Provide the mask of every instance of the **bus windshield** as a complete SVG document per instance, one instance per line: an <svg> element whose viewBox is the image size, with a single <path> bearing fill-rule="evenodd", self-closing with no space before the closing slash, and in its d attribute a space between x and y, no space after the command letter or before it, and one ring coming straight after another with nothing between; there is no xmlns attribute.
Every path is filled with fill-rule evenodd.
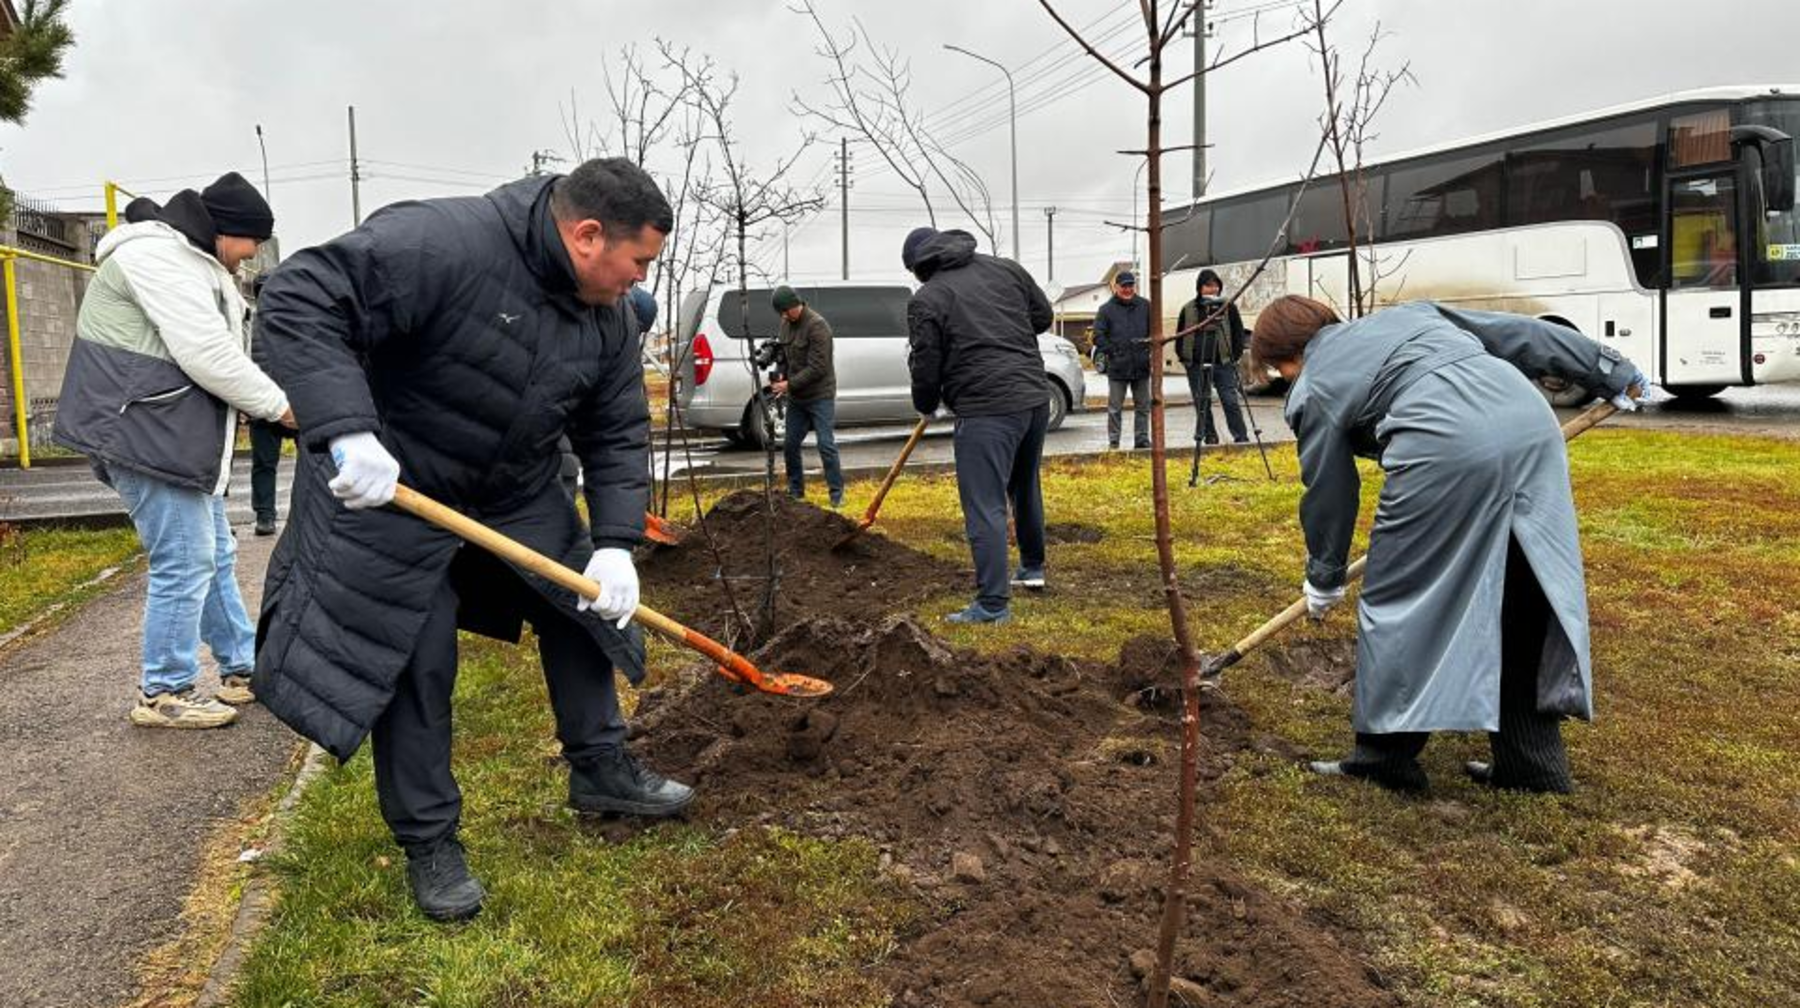
<svg viewBox="0 0 1800 1008"><path fill-rule="evenodd" d="M1757 287L1779 287L1800 286L1800 207L1766 215L1756 226L1753 281ZM1744 121L1751 124L1764 125L1780 130L1800 143L1800 98L1785 99L1750 103L1745 109Z"/></svg>

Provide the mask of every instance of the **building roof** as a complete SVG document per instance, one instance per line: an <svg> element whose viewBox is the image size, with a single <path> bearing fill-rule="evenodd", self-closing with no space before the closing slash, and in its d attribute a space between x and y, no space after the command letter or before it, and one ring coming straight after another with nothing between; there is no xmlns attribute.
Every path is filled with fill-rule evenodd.
<svg viewBox="0 0 1800 1008"><path fill-rule="evenodd" d="M0 0L0 39L10 36L21 24L19 16L11 0Z"/></svg>

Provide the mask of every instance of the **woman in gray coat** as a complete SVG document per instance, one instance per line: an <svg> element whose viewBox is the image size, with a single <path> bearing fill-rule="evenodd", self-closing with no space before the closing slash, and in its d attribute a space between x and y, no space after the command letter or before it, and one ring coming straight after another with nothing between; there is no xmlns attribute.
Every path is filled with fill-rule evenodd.
<svg viewBox="0 0 1800 1008"><path fill-rule="evenodd" d="M1421 790L1428 783L1417 759L1432 731L1489 731L1494 762L1469 764L1470 775L1498 787L1565 793L1573 787L1559 724L1564 715L1592 719L1591 676L1585 583L1564 443L1554 414L1532 381L1552 375L1612 398L1627 409L1647 383L1636 367L1612 349L1567 328L1521 316L1460 310L1424 302L1399 306L1344 324L1320 302L1289 295L1262 311L1251 342L1254 356L1292 382L1284 414L1296 434L1305 489L1299 512L1308 547L1305 592L1314 619L1344 598L1347 558L1361 502L1356 456L1376 459L1386 473L1370 538L1366 580L1360 595L1354 716L1356 747L1346 759L1311 764L1315 772L1356 776L1392 789Z"/></svg>

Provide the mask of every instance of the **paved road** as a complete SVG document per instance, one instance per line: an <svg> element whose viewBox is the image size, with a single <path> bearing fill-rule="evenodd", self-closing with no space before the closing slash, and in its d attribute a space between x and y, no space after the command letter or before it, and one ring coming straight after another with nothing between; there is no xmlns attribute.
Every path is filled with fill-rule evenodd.
<svg viewBox="0 0 1800 1008"><path fill-rule="evenodd" d="M1800 438L1800 385L1731 389L1714 399L1696 403L1662 402L1636 415L1619 417L1609 423L1636 428ZM85 464L41 466L32 470L0 469L0 522L75 517L124 520L117 496L93 479ZM910 426L847 429L839 435L843 466L855 469L883 469L891 463ZM763 460L760 452L729 447L720 438L690 438L695 472L705 476L743 476L762 472ZM1092 406L1087 411L1070 414L1063 427L1047 439L1046 454L1062 455L1097 452L1106 448L1105 408ZM1171 445L1187 451L1194 424L1184 379L1172 378L1166 383L1166 400L1183 408L1171 413ZM1291 440L1277 398L1252 397L1248 403L1267 443ZM228 512L235 523L250 522L248 455L236 459ZM950 421L934 424L913 457L924 463L951 461ZM278 497L285 511L292 471L292 459L284 459L278 477ZM678 437L670 469L679 475L689 468ZM817 465L816 452L808 448L809 465ZM1097 378L1088 387L1104 387ZM1128 414L1126 440L1130 439Z"/></svg>
<svg viewBox="0 0 1800 1008"><path fill-rule="evenodd" d="M0 650L0 963L0 1004L12 1008L113 1005L133 997L135 962L180 934L179 912L197 875L204 839L275 787L299 742L260 707L248 708L235 726L209 732L136 729L126 719L138 678L144 576L128 577L50 631ZM246 603L255 613L271 540L242 536L238 574ZM216 688L216 674L208 660L201 685Z"/></svg>

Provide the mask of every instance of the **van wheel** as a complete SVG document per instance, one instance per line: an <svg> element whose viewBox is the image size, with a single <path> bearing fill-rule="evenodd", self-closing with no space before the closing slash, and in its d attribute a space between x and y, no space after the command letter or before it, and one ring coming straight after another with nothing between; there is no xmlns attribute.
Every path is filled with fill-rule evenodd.
<svg viewBox="0 0 1800 1008"><path fill-rule="evenodd" d="M1584 386L1551 376L1547 376L1538 379L1535 384L1552 406L1562 408L1581 407L1595 398L1594 394Z"/></svg>
<svg viewBox="0 0 1800 1008"><path fill-rule="evenodd" d="M1059 381L1054 380L1050 381L1049 405L1049 416L1047 426L1047 431L1057 431L1063 424L1069 410L1070 396Z"/></svg>
<svg viewBox="0 0 1800 1008"><path fill-rule="evenodd" d="M772 414L765 419L759 409L757 400L753 400L746 405L739 429L738 444L761 452L769 443L778 447L783 443L785 435L784 410L772 409Z"/></svg>

